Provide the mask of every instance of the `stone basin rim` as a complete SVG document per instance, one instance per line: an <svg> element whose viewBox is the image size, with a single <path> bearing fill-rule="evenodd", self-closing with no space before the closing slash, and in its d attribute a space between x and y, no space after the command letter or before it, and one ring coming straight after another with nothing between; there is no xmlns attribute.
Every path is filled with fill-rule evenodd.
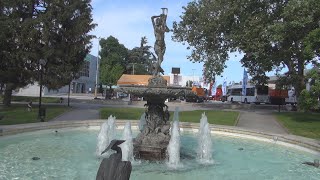
<svg viewBox="0 0 320 180"><path fill-rule="evenodd" d="M320 141L318 140L303 137L294 135L276 134L249 129L232 126L216 125L210 124L211 134L217 134L225 136L229 136L237 138L243 138L255 140L262 141L269 143L275 143L281 145L292 147L304 151L315 154L320 155ZM97 128L107 120L96 119L94 120L83 120L61 121L53 121L49 122L33 123L14 125L0 125L0 137L35 131L51 129L76 128L83 127L93 127ZM185 131L198 132L199 127L199 123L180 122L180 130ZM137 130L139 121L135 120L121 120L117 119L116 121L117 129L123 129L126 122L131 121L132 129Z"/></svg>

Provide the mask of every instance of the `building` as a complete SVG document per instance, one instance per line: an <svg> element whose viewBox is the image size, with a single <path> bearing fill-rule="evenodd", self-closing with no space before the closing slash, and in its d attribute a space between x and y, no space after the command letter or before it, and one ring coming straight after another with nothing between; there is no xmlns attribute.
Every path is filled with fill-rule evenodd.
<svg viewBox="0 0 320 180"><path fill-rule="evenodd" d="M117 82L118 87L119 86L124 85L136 85L147 86L148 84L148 80L153 76L151 75L137 75L123 74L119 79ZM169 76L163 76L163 78L167 80L168 86L171 79Z"/></svg>
<svg viewBox="0 0 320 180"><path fill-rule="evenodd" d="M71 93L90 93L94 92L96 80L97 64L97 57L90 54L88 54L85 59L84 65L82 69L81 69L79 73L80 77L78 79L72 80L71 85ZM20 88L16 94L16 95L27 96L39 96L40 90L40 88L38 82L34 82L36 83L25 86L27 87L21 88ZM49 90L48 88L44 87L43 92L42 90L43 94L44 95L64 94L68 93L68 85L56 90Z"/></svg>
<svg viewBox="0 0 320 180"><path fill-rule="evenodd" d="M170 86L174 86L185 87L188 81L197 82L199 83L201 80L202 79L198 76L185 76L181 74L174 74L171 73L167 76L170 76Z"/></svg>

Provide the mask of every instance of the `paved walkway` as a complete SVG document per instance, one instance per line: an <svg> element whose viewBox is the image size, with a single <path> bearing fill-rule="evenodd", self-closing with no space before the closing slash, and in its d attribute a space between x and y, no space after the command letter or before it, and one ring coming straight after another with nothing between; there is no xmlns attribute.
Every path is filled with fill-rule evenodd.
<svg viewBox="0 0 320 180"><path fill-rule="evenodd" d="M275 118L272 114L272 111L241 111L239 120L237 124L238 127L243 127L243 128L272 133L281 134L288 134L286 130L277 122Z"/></svg>
<svg viewBox="0 0 320 180"><path fill-rule="evenodd" d="M253 130L278 134L288 134L286 130L278 123L273 115L273 110L241 110L239 120L236 126L248 129ZM78 120L84 120L99 119L99 108L104 107L117 107L121 108L130 107L143 107L143 103L141 104L127 105L106 105L100 106L102 105L84 104L77 104L79 105L74 104L74 109L71 111L63 114L52 120L55 121ZM205 109L213 109L211 108L206 108L192 105L192 104L175 103L169 102L168 105L170 111L174 111L176 107L179 107L179 111L183 111Z"/></svg>

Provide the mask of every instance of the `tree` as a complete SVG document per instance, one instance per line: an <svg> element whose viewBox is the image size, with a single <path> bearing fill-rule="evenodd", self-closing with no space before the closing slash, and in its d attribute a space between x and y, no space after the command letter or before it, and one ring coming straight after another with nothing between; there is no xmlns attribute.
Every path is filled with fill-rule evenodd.
<svg viewBox="0 0 320 180"><path fill-rule="evenodd" d="M42 16L44 26L42 27L42 31L44 42L47 42L44 47L46 53L45 54L46 65L44 70L45 74L43 84L50 89L57 89L68 84L77 77L79 70L83 67L86 56L91 48L91 43L90 41L94 36L87 34L97 25L92 23L93 19L91 14L92 8L90 4L90 0L76 1L66 1L55 0L45 6L47 12Z"/></svg>
<svg viewBox="0 0 320 180"><path fill-rule="evenodd" d="M128 51L126 47L122 44L119 43L118 39L112 36L110 36L106 39L102 38L99 42L100 46L101 46L101 50L99 53L101 57L100 66L100 76L101 83L108 85L111 90L111 86L117 83L118 80L125 71L125 70L127 63Z"/></svg>
<svg viewBox="0 0 320 180"><path fill-rule="evenodd" d="M45 1L41 0L29 1L22 0L16 1L5 0L0 6L1 10L1 29L5 30L0 33L0 37L1 41L0 45L1 49L0 56L1 61L0 74L0 83L5 85L4 105L10 105L12 90L37 81L51 89L56 89L69 83L74 78L81 67L85 57L91 47L90 41L93 37L87 33L96 26L92 22L90 0L77 1L75 0L51 0ZM40 70L40 59L44 59L45 63ZM42 81L39 81L40 73L44 75Z"/></svg>
<svg viewBox="0 0 320 180"><path fill-rule="evenodd" d="M33 82L36 74L32 73L38 69L38 62L40 55L36 52L40 52L41 47L39 42L40 36L39 28L40 22L38 18L41 13L39 9L41 6L41 1L17 1L3 0L0 4L0 50L0 83L5 85L5 91L3 101L4 105L9 106L11 103L12 90L26 85Z"/></svg>
<svg viewBox="0 0 320 180"><path fill-rule="evenodd" d="M128 57L128 61L129 63L127 67L127 73L133 74L133 70L134 72L134 74L152 74L152 70L153 60L154 60L152 54L150 50L151 46L145 45L148 43L146 37L142 37L141 40L140 47L136 47L129 51Z"/></svg>
<svg viewBox="0 0 320 180"><path fill-rule="evenodd" d="M288 68L286 76L295 88L298 96L304 85L304 69L306 64L317 61L315 58L318 46L318 41L311 42L309 47L307 43L310 37L319 37L318 24L320 20L320 5L317 0L267 0L257 1L245 0L241 1L231 0L201 0L190 2L184 9L185 11L181 17L183 19L178 23L174 21L174 31L173 40L189 44L189 49L192 48L192 53L188 58L193 61L202 61L218 75L222 72L228 57L228 53L238 51L245 55L241 60L243 66L247 68L254 81L258 84L263 84L267 82L266 72L276 69Z"/></svg>
<svg viewBox="0 0 320 180"><path fill-rule="evenodd" d="M298 108L306 112L307 111L319 109L320 87L320 70L319 66L315 66L307 73L306 78L307 84L308 84L310 88L308 89L304 89L301 93L301 95L298 100L299 100L300 107Z"/></svg>

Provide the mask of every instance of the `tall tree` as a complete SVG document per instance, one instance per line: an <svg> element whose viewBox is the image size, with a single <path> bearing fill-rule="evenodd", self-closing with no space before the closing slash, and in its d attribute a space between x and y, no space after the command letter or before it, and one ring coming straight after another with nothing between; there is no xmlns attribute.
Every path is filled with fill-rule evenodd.
<svg viewBox="0 0 320 180"><path fill-rule="evenodd" d="M218 74L222 72L228 57L228 53L236 51L244 53L244 57L241 60L242 64L247 68L254 81L259 84L263 84L267 82L266 72L276 69L288 68L287 78L290 79L298 94L302 90L304 82L304 69L306 64L317 61L315 58L317 43L309 43L315 46L309 46L309 50L306 51L308 37L319 37L320 31L315 30L319 28L320 14L320 5L317 0L263 0L259 1L245 0L241 1L235 0L200 0L191 2L184 9L185 11L181 17L183 19L178 23L174 21L174 34L173 39L177 41L190 44L188 48L192 48L192 53L189 57L190 60L197 61L203 61Z"/></svg>
<svg viewBox="0 0 320 180"><path fill-rule="evenodd" d="M101 58L100 65L100 80L102 84L108 85L111 90L111 86L116 84L118 80L125 71L126 66L127 64L128 50L124 45L119 43L118 39L112 36L110 36L106 39L102 38L99 42L100 46L101 46L101 50L99 53Z"/></svg>
<svg viewBox="0 0 320 180"><path fill-rule="evenodd" d="M128 63L126 72L132 74L152 74L152 64L154 59L150 50L151 46L149 46L148 47L147 42L148 44L146 36L141 38L140 46L138 47L136 47L129 51L128 58Z"/></svg>
<svg viewBox="0 0 320 180"><path fill-rule="evenodd" d="M5 89L4 104L9 105L11 101L11 94L13 89L24 86L37 81L52 89L58 88L69 83L81 66L83 61L91 46L90 41L93 37L87 33L94 28L95 24L92 24L90 0L76 1L78 0L36 0L32 1L22 0L13 1L5 0L0 4L1 12L1 29L5 30L0 32L0 45L1 49L0 54L1 65L0 70L0 83L5 84ZM40 59L42 59L45 63L40 70ZM40 73L44 74L43 81L39 81Z"/></svg>
<svg viewBox="0 0 320 180"><path fill-rule="evenodd" d="M43 57L46 62L44 79L43 84L50 89L57 89L68 84L76 77L78 72L82 67L85 58L91 47L90 41L94 36L88 34L96 25L92 23L93 19L91 14L92 8L90 4L90 0L85 0L81 1L75 0L52 0L52 2L45 5L46 11L42 18L43 22L42 32L45 52Z"/></svg>
<svg viewBox="0 0 320 180"><path fill-rule="evenodd" d="M40 52L41 47L39 42L40 36L39 28L40 22L38 18L41 13L39 10L42 6L41 1L30 1L20 0L16 1L4 0L0 4L0 79L0 83L5 85L5 90L3 102L6 105L11 105L11 100L12 90L26 85L30 83L34 80L34 73L32 73L38 69L38 61L40 57L39 50Z"/></svg>

